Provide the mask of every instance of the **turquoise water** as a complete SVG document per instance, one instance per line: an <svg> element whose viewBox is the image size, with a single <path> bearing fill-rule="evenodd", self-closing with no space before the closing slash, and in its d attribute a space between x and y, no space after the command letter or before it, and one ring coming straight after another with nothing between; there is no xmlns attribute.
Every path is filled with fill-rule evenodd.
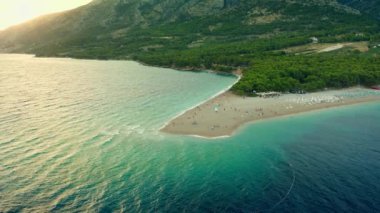
<svg viewBox="0 0 380 213"><path fill-rule="evenodd" d="M261 122L243 127L231 138L209 140L184 136L174 136L161 133L157 130L172 117L184 110L208 98L233 83L235 78L205 73L179 72L167 69L146 67L133 62L35 58L25 55L0 55L0 212L34 211L38 212L55 211L77 212L81 211L100 212L120 211L125 212L339 212L380 212L380 103L358 105Z"/></svg>

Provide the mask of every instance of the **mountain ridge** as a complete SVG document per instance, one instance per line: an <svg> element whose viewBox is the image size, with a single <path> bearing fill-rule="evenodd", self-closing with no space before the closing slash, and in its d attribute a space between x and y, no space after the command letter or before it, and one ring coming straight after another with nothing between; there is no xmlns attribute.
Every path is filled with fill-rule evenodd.
<svg viewBox="0 0 380 213"><path fill-rule="evenodd" d="M212 19L216 16L222 16L231 11L239 7L241 17L246 16L245 24L235 23L236 27L243 27L264 24L269 24L280 19L290 19L280 6L287 8L297 4L301 7L307 5L322 5L330 8L330 10L338 9L352 15L352 14L360 16L360 12L355 9L348 7L333 0L317 0L301 1L275 0L263 1L257 0L253 1L235 0L209 0L205 1L193 0L188 1L184 0L147 0L143 1L135 0L97 0L86 5L70 11L40 17L27 23L16 26L0 32L0 46L4 50L13 51L17 51L21 50L31 52L37 47L45 46L56 43L71 43L64 40L81 41L85 38L99 40L106 37L121 37L127 35L127 32L135 28L142 29L180 22L186 22L195 18ZM209 28L216 28L228 20L223 20L213 26L211 24ZM297 14L289 14L297 20ZM67 38L58 38L63 34ZM13 48L11 46L17 43Z"/></svg>
<svg viewBox="0 0 380 213"><path fill-rule="evenodd" d="M341 0L182 0L97 0L76 9L42 17L0 32L0 52L30 53L46 57L67 57L93 59L131 59L150 65L195 70L208 69L227 72L243 68L244 75L240 82L233 89L236 93L250 95L252 91L316 91L327 87L338 88L351 86L361 81L365 86L380 83L380 66L378 58L379 52L375 47L380 44L380 22L376 17L377 9L366 9L356 2ZM344 48L333 53L312 53L305 52L287 53L284 49L296 46L309 45L315 41L322 43L354 42L363 41L368 46L360 48L367 51L361 52L354 48ZM376 0L362 0L363 4L376 4ZM275 67L266 67L266 61Z"/></svg>

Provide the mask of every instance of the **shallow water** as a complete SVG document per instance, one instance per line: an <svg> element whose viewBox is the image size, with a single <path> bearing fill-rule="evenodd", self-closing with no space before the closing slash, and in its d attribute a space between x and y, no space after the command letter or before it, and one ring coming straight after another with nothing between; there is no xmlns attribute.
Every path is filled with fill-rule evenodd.
<svg viewBox="0 0 380 213"><path fill-rule="evenodd" d="M199 212L306 212L327 212L331 211L368 212L380 211L380 131L380 103L358 105L261 122L243 127L231 138L209 140L184 136L174 136L161 133L157 130L172 117L184 110L210 97L233 83L235 78L205 73L179 72L167 69L147 67L134 62L36 58L26 55L0 55L0 212L14 211L93 211L106 212L118 210L128 212L176 212L180 211Z"/></svg>

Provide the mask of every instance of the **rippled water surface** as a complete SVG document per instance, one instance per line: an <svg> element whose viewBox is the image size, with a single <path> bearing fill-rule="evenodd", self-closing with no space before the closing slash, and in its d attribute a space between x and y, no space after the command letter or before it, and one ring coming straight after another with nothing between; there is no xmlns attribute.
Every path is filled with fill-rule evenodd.
<svg viewBox="0 0 380 213"><path fill-rule="evenodd" d="M157 130L172 117L184 110L208 98L234 82L235 78L205 73L183 72L143 66L134 62L36 58L26 55L0 55L0 212L90 211L159 212L306 212L380 212L380 103L353 106L257 123L243 128L232 138L212 140L162 134Z"/></svg>

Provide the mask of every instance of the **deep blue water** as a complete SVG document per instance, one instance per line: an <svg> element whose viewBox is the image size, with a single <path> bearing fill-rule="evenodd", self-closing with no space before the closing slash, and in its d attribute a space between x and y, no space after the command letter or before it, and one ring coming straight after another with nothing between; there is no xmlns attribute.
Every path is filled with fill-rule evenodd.
<svg viewBox="0 0 380 213"><path fill-rule="evenodd" d="M275 200L283 201L272 211L277 212L379 212L380 204L380 132L380 103L374 103L335 109L261 123L247 128L241 133L248 138L252 138L245 132L262 132L259 137L251 140L265 140L268 128L275 131L267 143L277 142L283 155L276 166L284 171L278 173L276 177L269 181L270 186L265 191L262 202L258 202L254 205L257 210L266 209ZM278 199L284 195L287 199Z"/></svg>
<svg viewBox="0 0 380 213"><path fill-rule="evenodd" d="M232 138L209 140L184 136L174 136L161 133L157 130L172 117L184 110L206 99L234 82L235 78L203 73L179 72L166 69L146 67L133 62L111 61L94 61L63 59L40 59L22 55L0 55L0 212L80 212L84 211L97 212L119 211L124 212L380 212L380 102L332 109L260 122L242 127Z"/></svg>

